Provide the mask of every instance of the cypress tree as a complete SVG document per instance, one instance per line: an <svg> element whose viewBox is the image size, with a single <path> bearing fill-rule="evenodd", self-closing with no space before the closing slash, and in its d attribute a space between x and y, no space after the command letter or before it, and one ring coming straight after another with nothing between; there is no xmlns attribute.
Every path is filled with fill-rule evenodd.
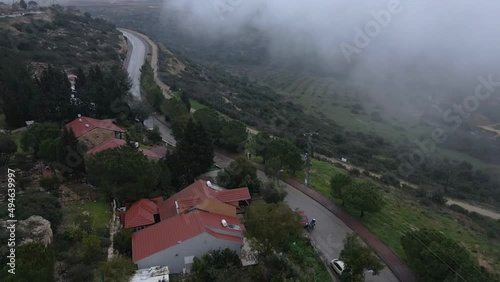
<svg viewBox="0 0 500 282"><path fill-rule="evenodd" d="M213 163L214 153L213 143L210 137L201 124L195 122L191 119L188 120L182 139L177 144L176 152L170 157L169 165L171 166L171 170L176 178L174 182L179 189L192 183L196 177L210 169Z"/></svg>

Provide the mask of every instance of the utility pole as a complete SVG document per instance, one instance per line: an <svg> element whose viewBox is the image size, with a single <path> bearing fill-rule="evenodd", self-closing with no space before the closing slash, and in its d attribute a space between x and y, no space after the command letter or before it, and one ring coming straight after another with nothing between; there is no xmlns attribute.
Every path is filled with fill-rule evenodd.
<svg viewBox="0 0 500 282"><path fill-rule="evenodd" d="M305 133L304 135L307 139L307 151L305 155L305 165L306 171L305 186L306 188L310 187L310 170L312 166L312 162L311 159L313 152L312 136L317 135L319 134L315 132L310 132L312 133Z"/></svg>
<svg viewBox="0 0 500 282"><path fill-rule="evenodd" d="M450 175L452 171L450 170L449 169L447 176L446 182L443 190L444 194L447 194L448 191L447 190L449 182Z"/></svg>

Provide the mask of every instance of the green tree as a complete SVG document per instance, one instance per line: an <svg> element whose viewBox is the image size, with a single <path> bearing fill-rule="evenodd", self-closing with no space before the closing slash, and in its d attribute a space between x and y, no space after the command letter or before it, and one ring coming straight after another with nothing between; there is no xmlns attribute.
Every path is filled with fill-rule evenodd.
<svg viewBox="0 0 500 282"><path fill-rule="evenodd" d="M240 187L247 187L249 190L250 194L252 194L259 193L262 185L262 182L257 178L252 179L250 175L246 175L241 184L240 183Z"/></svg>
<svg viewBox="0 0 500 282"><path fill-rule="evenodd" d="M82 255L83 259L86 264L89 264L93 262L98 261L102 258L103 253L102 252L99 238L95 235L92 234L84 238L83 238L81 247Z"/></svg>
<svg viewBox="0 0 500 282"><path fill-rule="evenodd" d="M274 156L276 157L273 157L266 159L265 164L265 172L268 177L277 179L280 172L283 166L281 162L281 160L279 156Z"/></svg>
<svg viewBox="0 0 500 282"><path fill-rule="evenodd" d="M175 177L174 184L177 188L184 187L192 183L196 177L210 169L213 163L214 153L213 143L210 137L206 132L202 125L194 122L190 119L187 123L183 137L177 144L176 150L172 155L167 158L170 170Z"/></svg>
<svg viewBox="0 0 500 282"><path fill-rule="evenodd" d="M264 132L259 132L258 134L250 138L248 146L250 152L255 155L263 157L264 163L266 160L266 151L268 147L272 140L271 136L268 133Z"/></svg>
<svg viewBox="0 0 500 282"><path fill-rule="evenodd" d="M59 187L59 183L60 185L58 178L54 176L55 177L46 177L40 178L39 183L39 185L47 191L57 190Z"/></svg>
<svg viewBox="0 0 500 282"><path fill-rule="evenodd" d="M30 102L34 94L35 87L31 78L31 74L28 70L26 58L21 53L5 48L0 48L0 95L2 111L5 115L5 121L10 128L17 128L25 126L25 121L30 120L31 119L30 108Z"/></svg>
<svg viewBox="0 0 500 282"><path fill-rule="evenodd" d="M132 244L131 237L132 231L129 229L122 229L116 233L115 234L113 238L114 246L115 249L121 254L127 257L131 258L132 254Z"/></svg>
<svg viewBox="0 0 500 282"><path fill-rule="evenodd" d="M334 197L341 198L342 200L342 205L344 205L344 200L342 190L346 187L352 184L353 180L350 176L343 174L339 173L337 174L331 178L330 182L330 186L332 190L332 194Z"/></svg>
<svg viewBox="0 0 500 282"><path fill-rule="evenodd" d="M291 141L282 139L273 139L269 144L266 149L265 156L265 160L267 160L275 157L279 157L281 162L282 166L281 168L287 171L292 174L301 169L303 162L300 153L300 151Z"/></svg>
<svg viewBox="0 0 500 282"><path fill-rule="evenodd" d="M57 139L46 139L41 142L37 155L37 157L41 159L49 162L53 162L58 160L58 151L63 148L61 148L60 138L55 138Z"/></svg>
<svg viewBox="0 0 500 282"><path fill-rule="evenodd" d="M101 189L119 200L126 201L133 201L145 197L151 197L157 195L157 191L159 176L161 169L158 164L150 161L140 152L128 146L124 146L117 148L103 151L96 154L88 160L88 178L97 185Z"/></svg>
<svg viewBox="0 0 500 282"><path fill-rule="evenodd" d="M144 64L141 70L141 94L149 103L155 110L159 110L165 98L161 89L156 83L154 79L154 72L152 68L149 64Z"/></svg>
<svg viewBox="0 0 500 282"><path fill-rule="evenodd" d="M38 154L39 148L42 141L47 140L52 140L57 138L60 134L60 128L56 124L48 123L35 123L28 128L23 134L21 138L21 148L26 152L30 152L35 158Z"/></svg>
<svg viewBox="0 0 500 282"><path fill-rule="evenodd" d="M436 282L445 281L476 281L480 282L493 281L500 281L495 277L480 267L476 259L462 246L459 243L436 230L424 228L419 230L409 231L401 238L401 242L410 266L416 273L422 281Z"/></svg>
<svg viewBox="0 0 500 282"><path fill-rule="evenodd" d="M240 157L229 164L223 171L219 172L217 179L217 183L224 187L229 189L242 187L243 180L248 176L252 180L257 179L257 170L255 166L251 162L244 158Z"/></svg>
<svg viewBox="0 0 500 282"><path fill-rule="evenodd" d="M282 250L288 240L301 236L303 229L300 223L300 217L299 213L294 211L282 202L278 203L255 203L248 208L245 214L244 221L246 230L245 233L246 237L250 239L250 244L259 254L260 259L276 251L278 252Z"/></svg>
<svg viewBox="0 0 500 282"><path fill-rule="evenodd" d="M205 129L210 135L215 142L220 138L220 134L222 127L222 121L218 113L214 110L210 108L203 108L198 110L193 113L193 118L202 125Z"/></svg>
<svg viewBox="0 0 500 282"><path fill-rule="evenodd" d="M36 93L31 101L31 107L30 111L34 116L36 120L44 122L50 121L55 122L66 121L73 118L72 111L75 107L71 104L70 97L71 91L70 89L71 85L64 71L56 67L50 65L43 70L39 76L35 78Z"/></svg>
<svg viewBox="0 0 500 282"><path fill-rule="evenodd" d="M9 160L10 160L11 156L17 152L17 145L10 135L5 134L1 133L0 136L0 166L4 166L4 165L8 164Z"/></svg>
<svg viewBox="0 0 500 282"><path fill-rule="evenodd" d="M136 270L136 266L135 265L130 258L126 258L121 256L115 256L107 261L101 263L99 268L99 272L101 276L103 282L118 282L129 281L131 277L135 274Z"/></svg>
<svg viewBox="0 0 500 282"><path fill-rule="evenodd" d="M160 160L158 163L160 167L161 171L159 177L158 186L158 190L162 192L163 195L168 197L174 194L175 190L172 189L172 174L166 160Z"/></svg>
<svg viewBox="0 0 500 282"><path fill-rule="evenodd" d="M190 114L181 100L175 97L174 97L167 100L165 100L162 106L162 112L166 114L166 119L172 123L173 134L178 142L183 136L183 132L187 124L190 119Z"/></svg>
<svg viewBox="0 0 500 282"><path fill-rule="evenodd" d="M238 254L234 251L227 248L225 249L212 251L202 256L201 258L195 257L193 261L193 265L191 270L193 282L217 282L221 281L220 279L232 273L241 271L242 264Z"/></svg>
<svg viewBox="0 0 500 282"><path fill-rule="evenodd" d="M38 215L48 220L51 224L51 230L55 233L63 218L62 208L58 198L54 196L49 193L26 193L15 198L18 205L24 207L21 209L15 211L17 212L16 216L18 220L23 220L33 215Z"/></svg>
<svg viewBox="0 0 500 282"><path fill-rule="evenodd" d="M146 136L149 142L153 144L160 144L162 141L162 137L160 132L158 126L154 126L153 130L148 131L146 134Z"/></svg>
<svg viewBox="0 0 500 282"><path fill-rule="evenodd" d="M346 264L351 271L348 275L343 275L342 281L357 281L361 282L364 281L364 272L367 270L372 270L374 275L378 275L384 267L383 263L379 259L373 252L370 247L364 246L355 233L350 233L344 240L344 246L341 252L340 257Z"/></svg>
<svg viewBox="0 0 500 282"><path fill-rule="evenodd" d="M29 243L17 247L16 252L15 275L7 274L3 281L9 282L26 281L54 282L54 262L55 262L53 253L50 248L46 247L41 243ZM4 268L5 273L8 271Z"/></svg>
<svg viewBox="0 0 500 282"><path fill-rule="evenodd" d="M190 111L191 109L191 105L188 95L187 96L186 92L182 92L180 96L181 101L183 102L187 110Z"/></svg>
<svg viewBox="0 0 500 282"><path fill-rule="evenodd" d="M274 181L269 181L271 182L266 183L262 189L261 190L261 195L264 200L268 203L275 203L282 202L288 193L281 187L277 185Z"/></svg>
<svg viewBox="0 0 500 282"><path fill-rule="evenodd" d="M381 189L370 184L365 182L359 183L356 182L342 189L342 194L345 201L361 211L360 217L363 217L365 211L374 213L380 211L384 204L383 194Z"/></svg>
<svg viewBox="0 0 500 282"><path fill-rule="evenodd" d="M62 155L59 155L59 162L63 164L72 169L72 171L81 173L85 173L85 166L83 153L86 151L82 143L79 142L71 128L69 130L64 128L60 139L61 141L61 145Z"/></svg>
<svg viewBox="0 0 500 282"><path fill-rule="evenodd" d="M222 122L222 127L220 135L218 142L220 146L229 150L236 151L241 151L245 148L245 144L247 140L248 136L247 129L243 124L234 120L229 121Z"/></svg>
<svg viewBox="0 0 500 282"><path fill-rule="evenodd" d="M25 1L23 0L20 1L20 5L23 9L27 9L27 5Z"/></svg>

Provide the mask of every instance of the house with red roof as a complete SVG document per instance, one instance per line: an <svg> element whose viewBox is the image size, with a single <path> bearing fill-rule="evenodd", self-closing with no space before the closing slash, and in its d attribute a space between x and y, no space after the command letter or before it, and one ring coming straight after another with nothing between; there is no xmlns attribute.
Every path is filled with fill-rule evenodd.
<svg viewBox="0 0 500 282"><path fill-rule="evenodd" d="M90 156L105 150L117 148L126 145L126 141L124 139L125 135L125 131L116 125L114 121L110 119L100 120L82 116L64 126L68 129L72 129L77 139L86 145L87 149L86 156ZM159 146L149 150L147 149L139 149L147 158L154 161L158 161L167 155L167 148L163 146Z"/></svg>
<svg viewBox="0 0 500 282"><path fill-rule="evenodd" d="M189 271L194 257L200 257L212 250L229 248L239 254L243 243L243 235L244 227L238 217L238 213L249 204L251 198L248 188L226 189L218 186L208 181L198 180L166 200L160 198L150 199L141 199L130 206L122 217L124 228L132 228L136 231L132 235L132 245L133 261L138 265L139 269L160 265L167 265L173 273Z"/></svg>
<svg viewBox="0 0 500 282"><path fill-rule="evenodd" d="M75 136L78 140L86 145L89 150L97 146L110 139L124 139L125 130L116 125L115 121L110 119L100 120L88 117L82 116L65 125L68 130L70 129L74 132Z"/></svg>
<svg viewBox="0 0 500 282"><path fill-rule="evenodd" d="M200 257L213 250L223 249L228 248L240 255L243 244L243 237L244 227L238 218L221 215L201 210L194 210L178 216L175 216L136 232L132 234L132 258L135 264L141 269L157 266L168 266L172 273L190 272L194 257Z"/></svg>

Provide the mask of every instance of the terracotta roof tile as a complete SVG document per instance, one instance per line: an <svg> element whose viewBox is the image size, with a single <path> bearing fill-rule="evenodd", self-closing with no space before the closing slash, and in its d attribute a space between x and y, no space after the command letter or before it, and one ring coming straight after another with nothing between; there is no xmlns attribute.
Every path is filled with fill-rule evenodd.
<svg viewBox="0 0 500 282"><path fill-rule="evenodd" d="M124 223L125 228L131 228L143 226L153 224L155 223L154 215L159 213L157 204L150 200L146 199L140 199L131 205L127 210L125 214L125 225Z"/></svg>
<svg viewBox="0 0 500 282"><path fill-rule="evenodd" d="M120 147L126 144L126 141L121 139L115 138L110 138L97 146L86 152L88 153L85 154L92 155L102 151L106 150Z"/></svg>
<svg viewBox="0 0 500 282"><path fill-rule="evenodd" d="M216 192L215 198L225 203L238 201L243 200L247 200L251 199L251 197L248 188L244 187L246 188L241 188L226 190L221 191L217 193Z"/></svg>
<svg viewBox="0 0 500 282"><path fill-rule="evenodd" d="M126 132L112 122L114 121L110 119L100 120L82 116L82 117L76 119L69 123L64 126L68 129L71 128L75 134L76 138L78 138L91 131L95 129L95 128L99 128L106 129L118 132Z"/></svg>
<svg viewBox="0 0 500 282"><path fill-rule="evenodd" d="M177 193L159 205L161 221L177 215L176 204L176 200L179 205L179 199L182 204L188 204L185 200L187 198L198 197L203 200L209 198L216 199L222 203L226 203L252 199L247 188L232 189L228 190L223 188L221 192L209 187L206 181L202 180L198 180L192 184ZM201 201L195 204L192 204L192 207L201 202Z"/></svg>
<svg viewBox="0 0 500 282"><path fill-rule="evenodd" d="M133 261L136 262L142 259L173 246L179 242L181 243L200 234L205 233L222 240L227 240L235 242L243 243L243 229L239 230L233 230L223 226L221 222L223 218L227 223L242 226L238 218L228 217L201 211L195 211L190 213L174 217L168 219L139 231L132 234L132 243Z"/></svg>

